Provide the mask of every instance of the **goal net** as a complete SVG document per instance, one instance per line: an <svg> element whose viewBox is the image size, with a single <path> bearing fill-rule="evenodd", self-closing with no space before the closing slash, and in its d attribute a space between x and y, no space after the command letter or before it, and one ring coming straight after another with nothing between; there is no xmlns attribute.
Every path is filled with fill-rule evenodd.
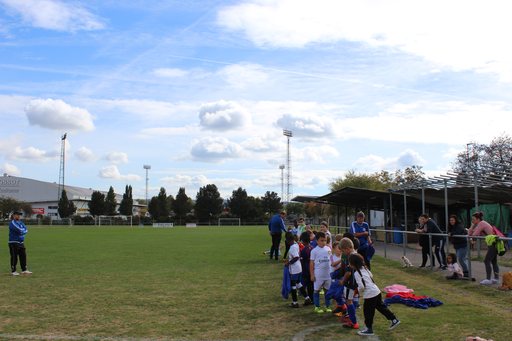
<svg viewBox="0 0 512 341"><path fill-rule="evenodd" d="M219 226L241 226L241 222L240 218L219 218L218 222Z"/></svg>
<svg viewBox="0 0 512 341"><path fill-rule="evenodd" d="M124 225L130 225L131 228L132 226L132 220L133 216L115 215L117 216L99 216L98 219L98 224L100 228L103 224L103 226Z"/></svg>

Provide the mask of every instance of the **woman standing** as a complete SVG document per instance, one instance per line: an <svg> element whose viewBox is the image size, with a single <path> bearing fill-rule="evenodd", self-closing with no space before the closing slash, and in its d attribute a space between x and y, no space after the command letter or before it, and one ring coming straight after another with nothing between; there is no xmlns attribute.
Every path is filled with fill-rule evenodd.
<svg viewBox="0 0 512 341"><path fill-rule="evenodd" d="M486 271L486 278L479 284L488 284L499 283L498 277L497 273L499 273L499 267L497 263L497 257L498 253L496 247L493 245L488 245L488 250L484 260ZM493 234L493 227L488 223L483 220L484 212L477 212L472 215L472 222L471 227L468 232L468 235L479 236L485 236ZM495 275L494 276L495 278L491 280L492 271L493 271ZM492 269L490 268L492 263Z"/></svg>
<svg viewBox="0 0 512 341"><path fill-rule="evenodd" d="M469 272L466 257L468 250L467 238L456 237L459 236L464 236L467 234L466 230L461 222L456 215L451 215L449 219L449 224L448 228L452 243L456 252L457 257L460 264L464 273L464 277L468 277Z"/></svg>

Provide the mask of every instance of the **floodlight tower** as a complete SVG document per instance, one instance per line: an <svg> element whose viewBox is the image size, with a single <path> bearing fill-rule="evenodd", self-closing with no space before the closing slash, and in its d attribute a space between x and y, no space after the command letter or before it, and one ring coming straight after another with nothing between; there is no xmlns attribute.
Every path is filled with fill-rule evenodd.
<svg viewBox="0 0 512 341"><path fill-rule="evenodd" d="M151 168L151 165L143 165L143 167L146 171L146 205L148 205L149 204L148 199L148 186L149 176L148 172Z"/></svg>
<svg viewBox="0 0 512 341"><path fill-rule="evenodd" d="M67 133L65 133L65 134L61 136L61 145L60 166L59 176L58 195L58 199L60 202L60 200L62 193L63 188L64 190L65 180L65 141L67 137Z"/></svg>
<svg viewBox="0 0 512 341"><path fill-rule="evenodd" d="M293 193L292 180L291 156L290 149L290 138L293 136L292 131L287 130L283 130L283 135L287 137L287 149L286 166L287 170L286 187L285 204L288 204L290 201Z"/></svg>
<svg viewBox="0 0 512 341"><path fill-rule="evenodd" d="M278 166L281 171L281 197L283 201L284 199L284 172L285 166L286 165L282 164Z"/></svg>

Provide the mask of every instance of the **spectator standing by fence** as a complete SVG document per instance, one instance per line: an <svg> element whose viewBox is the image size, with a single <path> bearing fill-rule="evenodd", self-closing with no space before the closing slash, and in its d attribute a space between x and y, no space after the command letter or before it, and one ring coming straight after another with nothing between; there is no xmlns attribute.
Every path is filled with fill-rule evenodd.
<svg viewBox="0 0 512 341"><path fill-rule="evenodd" d="M499 276L496 274L499 273L499 267L497 261L497 257L498 253L496 247L492 244L488 246L488 250L484 260L484 264L486 269L486 278L479 284L488 284L499 283ZM474 236L483 236L492 235L494 231L493 227L487 222L483 220L484 212L477 212L472 215L472 223L467 235ZM491 276L494 271L494 277L491 281ZM492 269L490 268L492 263Z"/></svg>
<svg viewBox="0 0 512 341"><path fill-rule="evenodd" d="M287 232L284 222L284 218L286 217L286 213L287 212L283 211L278 214L272 217L268 225L270 235L272 239L272 245L270 251L270 258L271 260L275 252L275 260L278 260L279 248L282 236L282 232Z"/></svg>
<svg viewBox="0 0 512 341"><path fill-rule="evenodd" d="M458 262L461 265L464 277L468 277L469 272L466 257L468 250L468 245L466 237L457 237L467 235L466 230L461 222L456 215L450 215L449 222L448 231L457 256Z"/></svg>

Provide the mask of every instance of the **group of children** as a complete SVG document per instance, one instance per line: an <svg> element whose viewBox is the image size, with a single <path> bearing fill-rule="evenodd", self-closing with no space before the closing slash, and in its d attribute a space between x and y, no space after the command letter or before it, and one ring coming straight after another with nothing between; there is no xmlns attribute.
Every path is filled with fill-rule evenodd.
<svg viewBox="0 0 512 341"><path fill-rule="evenodd" d="M289 267L289 271L291 278L291 294L293 302L288 305L292 308L299 308L297 292L298 289L305 299L303 306L315 305L314 312L319 313L330 312L339 317L345 328L358 329L356 310L359 304L359 296L363 295L364 303L363 309L365 320L366 329L357 332L361 335L374 335L373 328L373 320L376 309L392 322L388 329L392 329L401 323L382 301L380 290L373 280L372 274L366 266L363 257L356 251L360 241L350 232L336 235L333 242L327 222L321 222L321 231L312 231L306 226L305 230L300 235L291 231L285 233L285 243L289 246L288 255L285 265ZM325 296L325 309L320 308L320 297L322 290ZM332 298L336 300L336 308L332 310L331 305Z"/></svg>

